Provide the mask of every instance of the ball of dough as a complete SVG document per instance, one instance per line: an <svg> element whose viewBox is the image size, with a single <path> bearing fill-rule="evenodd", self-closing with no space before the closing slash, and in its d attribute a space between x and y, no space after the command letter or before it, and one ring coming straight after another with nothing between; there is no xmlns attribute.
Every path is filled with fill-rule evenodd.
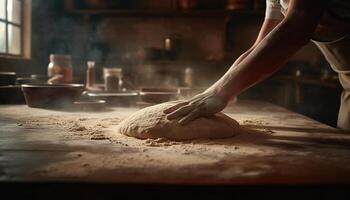
<svg viewBox="0 0 350 200"><path fill-rule="evenodd" d="M223 113L219 113L213 116L199 118L185 125L179 125L178 120L167 120L163 111L173 105L175 103L168 102L166 103L160 104L142 109L134 113L119 124L119 132L125 135L142 139L146 139L150 138L154 139L159 138L165 138L177 141L205 138L206 139L213 139L226 138L234 136L239 133L239 124L234 120Z"/></svg>

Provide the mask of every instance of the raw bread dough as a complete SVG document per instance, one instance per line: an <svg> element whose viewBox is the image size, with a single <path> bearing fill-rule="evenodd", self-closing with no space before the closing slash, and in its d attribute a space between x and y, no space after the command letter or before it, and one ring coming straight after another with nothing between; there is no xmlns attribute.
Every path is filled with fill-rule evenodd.
<svg viewBox="0 0 350 200"><path fill-rule="evenodd" d="M177 120L167 120L163 111L173 105L175 103L168 102L145 108L136 112L119 124L119 132L125 135L135 137L141 139L146 139L150 138L154 139L159 138L165 138L178 141L203 138L210 139L228 138L238 134L240 125L237 122L221 112L211 117L199 118L185 125L179 125Z"/></svg>

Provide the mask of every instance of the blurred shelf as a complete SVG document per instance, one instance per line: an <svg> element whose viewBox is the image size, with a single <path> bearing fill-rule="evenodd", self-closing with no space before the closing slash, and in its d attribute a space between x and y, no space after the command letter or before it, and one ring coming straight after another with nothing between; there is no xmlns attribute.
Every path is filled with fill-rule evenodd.
<svg viewBox="0 0 350 200"><path fill-rule="evenodd" d="M337 89L342 88L338 79L330 79L322 80L318 77L298 77L286 75L280 75L275 77L276 80L285 81L291 81L297 84L304 84L317 86L321 87Z"/></svg>
<svg viewBox="0 0 350 200"><path fill-rule="evenodd" d="M202 59L202 60L197 59L195 60L146 60L138 62L136 63L139 64L206 64L217 63L221 63L232 62L232 60L206 60Z"/></svg>
<svg viewBox="0 0 350 200"><path fill-rule="evenodd" d="M70 14L77 15L109 15L125 17L215 17L238 16L244 16L259 17L263 17L264 12L260 10L239 10L235 11L215 10L175 10L171 9L167 10L152 10L132 9L128 10L108 9L69 9L65 10Z"/></svg>

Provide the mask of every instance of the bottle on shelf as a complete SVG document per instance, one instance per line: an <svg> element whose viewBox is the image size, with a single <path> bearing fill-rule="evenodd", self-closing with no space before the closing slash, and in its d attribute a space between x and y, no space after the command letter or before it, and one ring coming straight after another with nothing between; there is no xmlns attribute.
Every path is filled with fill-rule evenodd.
<svg viewBox="0 0 350 200"><path fill-rule="evenodd" d="M88 61L87 64L86 81L86 88L93 88L93 87L95 83L95 62L93 61Z"/></svg>

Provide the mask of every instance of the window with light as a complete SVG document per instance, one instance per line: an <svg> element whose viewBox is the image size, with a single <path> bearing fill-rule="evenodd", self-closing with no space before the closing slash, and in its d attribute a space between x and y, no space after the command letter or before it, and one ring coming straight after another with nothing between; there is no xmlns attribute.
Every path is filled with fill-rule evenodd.
<svg viewBox="0 0 350 200"><path fill-rule="evenodd" d="M15 56L22 57L24 53L23 46L23 40L24 36L23 19L24 18L23 13L24 10L23 5L23 0L0 0L0 55Z"/></svg>

